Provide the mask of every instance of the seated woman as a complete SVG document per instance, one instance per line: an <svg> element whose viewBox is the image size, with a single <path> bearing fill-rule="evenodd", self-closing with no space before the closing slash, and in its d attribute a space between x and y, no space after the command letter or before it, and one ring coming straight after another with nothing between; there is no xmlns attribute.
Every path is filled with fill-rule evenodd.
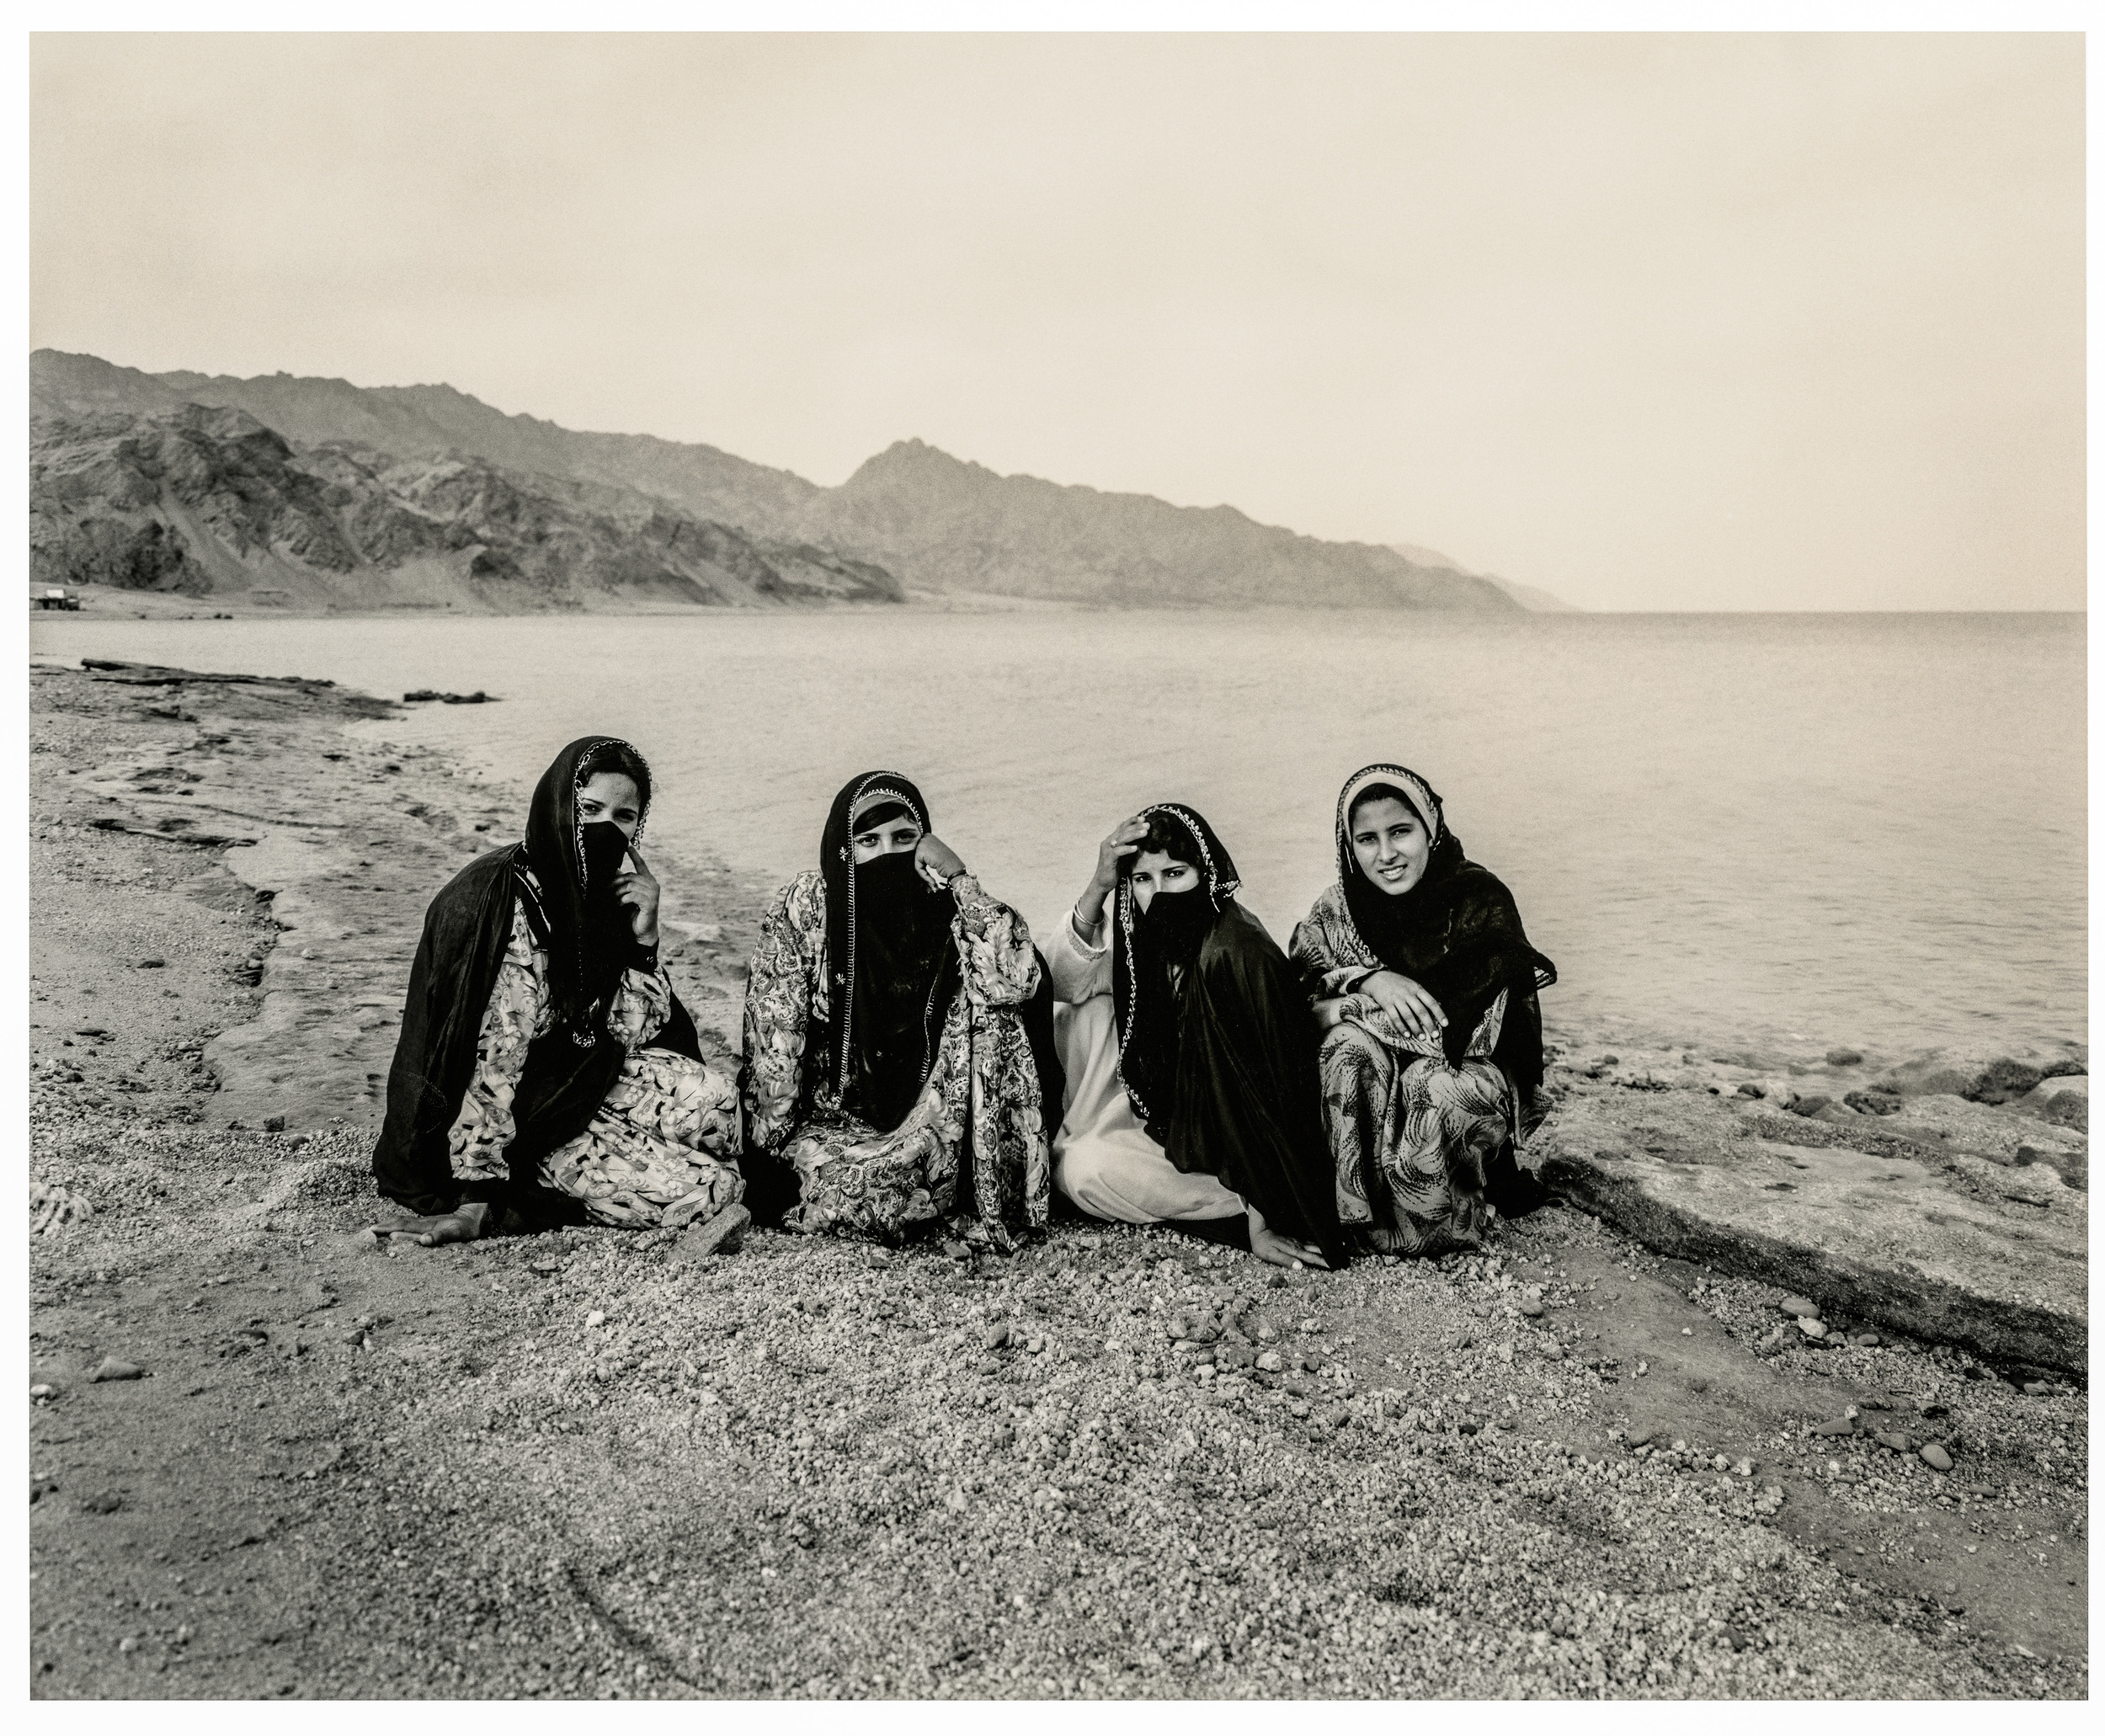
<svg viewBox="0 0 2105 1736"><path fill-rule="evenodd" d="M1323 893L1291 942L1324 1036L1320 1054L1325 1119L1335 1169L1339 1217L1372 1248L1386 1252L1431 1254L1479 1246L1491 1210L1516 1217L1541 1203L1542 1186L1516 1158L1542 1118L1543 1052L1537 991L1556 982L1555 967L1529 944L1511 892L1489 871L1467 860L1431 786L1408 769L1383 763L1358 771L1341 791L1335 817L1339 881Z"/></svg>
<svg viewBox="0 0 2105 1736"><path fill-rule="evenodd" d="M1191 1226L1245 1221L1250 1250L1273 1264L1331 1266L1345 1263L1321 1129L1313 1038L1308 1030L1304 1000L1288 961L1259 921L1234 900L1239 882L1232 860L1202 817L1178 804L1156 804L1122 823L1100 845L1096 871L1046 950L1055 999L1068 1006L1059 1044L1069 1089L1054 1149L1055 1185L1082 1211L1099 1219ZM1103 935L1105 903L1116 895L1111 934Z"/></svg>
<svg viewBox="0 0 2105 1736"><path fill-rule="evenodd" d="M933 833L928 806L914 784L893 772L870 772L850 781L835 796L822 835L820 868L805 871L781 891L764 918L746 990L744 1030L748 1169L755 1216L797 1231L861 1234L893 1243L943 1223L967 1242L1005 1247L1047 1220L1049 1159L1039 1069L1029 1025L1051 1023L1037 957L1023 919L984 892L954 852Z"/></svg>
<svg viewBox="0 0 2105 1736"><path fill-rule="evenodd" d="M673 1227L736 1208L742 1192L734 1082L703 1064L695 1029L657 960L658 888L637 849L651 798L649 769L632 746L608 737L586 737L564 748L536 787L523 843L481 855L434 898L413 965L373 1170L381 1192L420 1216L393 1228L427 1244L590 1222L639 1227Z"/></svg>

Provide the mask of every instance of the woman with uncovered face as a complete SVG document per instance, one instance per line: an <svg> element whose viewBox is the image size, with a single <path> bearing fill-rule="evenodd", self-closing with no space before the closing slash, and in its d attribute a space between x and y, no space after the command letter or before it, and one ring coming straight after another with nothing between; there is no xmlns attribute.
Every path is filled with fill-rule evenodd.
<svg viewBox="0 0 2105 1736"><path fill-rule="evenodd" d="M703 1064L695 1030L658 961L658 888L639 850L652 789L647 765L626 743L589 736L565 748L536 785L522 844L488 851L466 867L433 901L413 966L373 1170L381 1191L419 1216L394 1228L428 1244L589 1222L642 1227L674 1227L737 1209L741 1193L735 1081Z"/></svg>
<svg viewBox="0 0 2105 1736"><path fill-rule="evenodd" d="M850 781L835 797L821 839L821 864L783 888L764 919L745 997L746 1108L754 1211L793 1230L866 1235L893 1242L942 1224L970 1243L1010 1246L1017 1233L1044 1225L1049 1197L1049 1153L1040 1071L1051 1062L1050 1007L1026 924L981 887L953 850L933 833L928 807L913 783L893 772L871 772Z"/></svg>
<svg viewBox="0 0 2105 1736"><path fill-rule="evenodd" d="M1055 1185L1084 1211L1102 1219L1233 1227L1260 1257L1281 1265L1336 1265L1344 1260L1323 1140L1313 1050L1298 985L1287 959L1258 921L1234 899L1239 883L1232 860L1202 817L1182 805L1158 804L1122 824L1103 842L1091 881L1046 948L1055 998L1063 1004L1060 1053L1068 1082L1064 1116L1055 1142Z"/></svg>
<svg viewBox="0 0 2105 1736"><path fill-rule="evenodd" d="M1511 892L1491 872L1468 860L1433 790L1412 770L1383 763L1357 772L1340 793L1335 824L1340 881L1324 893L1292 937L1292 949L1324 1033L1319 1064L1340 1218L1373 1249L1430 1255L1479 1245L1493 1211L1516 1217L1541 1202L1540 1184L1518 1161L1543 1113L1537 1099L1543 1068L1537 991L1556 982L1555 967L1529 944Z"/></svg>

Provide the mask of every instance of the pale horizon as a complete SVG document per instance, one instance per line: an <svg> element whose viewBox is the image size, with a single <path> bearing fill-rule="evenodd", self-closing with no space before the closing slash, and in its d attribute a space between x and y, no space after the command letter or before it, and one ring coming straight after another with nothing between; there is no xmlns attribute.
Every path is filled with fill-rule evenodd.
<svg viewBox="0 0 2105 1736"><path fill-rule="evenodd" d="M895 441L914 438L997 471L1212 507L1333 541L1413 544L1597 611L2074 610L2085 607L2083 49L2081 36L721 37L42 36L31 39L31 342L154 372L317 375L370 386L443 382L500 409L579 428L701 443L832 486Z"/></svg>

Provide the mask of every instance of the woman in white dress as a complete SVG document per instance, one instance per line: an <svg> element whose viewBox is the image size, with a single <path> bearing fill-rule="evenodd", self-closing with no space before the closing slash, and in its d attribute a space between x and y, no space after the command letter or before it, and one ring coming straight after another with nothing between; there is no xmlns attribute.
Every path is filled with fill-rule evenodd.
<svg viewBox="0 0 2105 1736"><path fill-rule="evenodd" d="M1203 819L1181 805L1159 804L1123 823L1101 844L1095 869L1080 898L1043 946L1058 1010L1058 1043L1066 1081L1064 1116L1053 1143L1053 1185L1083 1212L1102 1220L1170 1225L1239 1245L1277 1265L1335 1265L1343 1262L1322 1144L1312 1038L1290 965L1260 924L1236 903L1234 863Z"/></svg>

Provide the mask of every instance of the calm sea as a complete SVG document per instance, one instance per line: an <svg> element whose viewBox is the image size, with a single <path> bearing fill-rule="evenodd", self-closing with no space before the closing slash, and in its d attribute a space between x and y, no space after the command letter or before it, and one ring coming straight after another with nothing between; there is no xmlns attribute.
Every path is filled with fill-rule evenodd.
<svg viewBox="0 0 2105 1736"><path fill-rule="evenodd" d="M2086 636L2081 615L1448 616L1293 612L1216 615L1044 611L1012 614L734 614L635 618L125 622L37 617L31 647L37 656L106 655L220 670L324 676L378 693L488 689L501 706L424 708L380 732L445 747L527 787L561 743L588 731L621 734L642 748L660 780L653 834L776 878L813 863L829 798L857 770L890 766L918 780L941 832L993 891L1047 927L1085 882L1101 834L1146 801L1175 797L1205 812L1237 858L1247 903L1281 940L1332 876L1331 808L1343 778L1367 760L1399 759L1431 780L1471 854L1502 876L1563 981L1544 1000L1552 1030L1592 1040L1900 1051L1936 1042L2082 1038L2086 1022Z"/></svg>

